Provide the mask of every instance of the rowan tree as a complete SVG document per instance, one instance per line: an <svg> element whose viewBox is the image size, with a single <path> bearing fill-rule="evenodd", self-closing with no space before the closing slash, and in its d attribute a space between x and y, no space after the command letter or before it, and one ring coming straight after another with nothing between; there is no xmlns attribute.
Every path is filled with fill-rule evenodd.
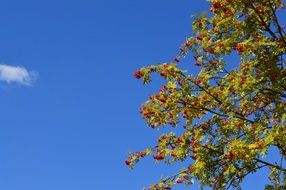
<svg viewBox="0 0 286 190"><path fill-rule="evenodd" d="M151 156L157 161L169 164L182 161L187 165L175 175L170 175L148 188L152 190L171 189L172 185L180 184L191 185L196 179L202 188L209 187L215 190L232 188L239 189L243 179L252 173L257 172L263 168L268 168L270 182L264 189L286 190L286 169L284 164L286 157L286 71L285 67L286 41L285 28L281 23L281 15L285 14L285 2L281 0L209 0L210 8L208 13L197 16L192 22L192 35L186 39L180 48L180 52L172 62L144 67L134 73L134 78L143 79L144 84L151 82L151 73L157 73L167 81L157 93L153 95L144 103L140 109L141 114L150 128L157 129L164 127L173 127L173 132L159 135L157 144L144 150L130 154L125 163L132 168L142 157ZM270 148L276 149L282 158L280 163L266 161ZM183 69L181 64L190 64L201 69L198 74ZM226 61L230 55L239 57L238 63L234 60ZM175 133L177 127L183 127L183 132L179 134Z"/></svg>

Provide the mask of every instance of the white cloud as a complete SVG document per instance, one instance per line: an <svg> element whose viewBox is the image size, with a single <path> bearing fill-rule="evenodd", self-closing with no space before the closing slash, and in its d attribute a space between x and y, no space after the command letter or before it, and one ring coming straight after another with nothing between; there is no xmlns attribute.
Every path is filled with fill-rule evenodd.
<svg viewBox="0 0 286 190"><path fill-rule="evenodd" d="M3 81L9 83L15 83L23 85L31 85L33 81L34 81L36 76L35 72L28 71L26 68L19 66L12 66L4 64L0 64L0 81Z"/></svg>

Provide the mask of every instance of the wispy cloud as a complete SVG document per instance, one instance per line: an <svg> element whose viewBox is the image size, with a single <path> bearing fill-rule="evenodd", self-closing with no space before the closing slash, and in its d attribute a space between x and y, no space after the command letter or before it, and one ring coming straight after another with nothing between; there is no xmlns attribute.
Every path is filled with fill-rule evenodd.
<svg viewBox="0 0 286 190"><path fill-rule="evenodd" d="M7 83L15 83L23 85L31 85L35 79L36 75L36 73L32 71L29 71L25 68L21 66L13 66L4 64L0 64L0 81L3 81Z"/></svg>

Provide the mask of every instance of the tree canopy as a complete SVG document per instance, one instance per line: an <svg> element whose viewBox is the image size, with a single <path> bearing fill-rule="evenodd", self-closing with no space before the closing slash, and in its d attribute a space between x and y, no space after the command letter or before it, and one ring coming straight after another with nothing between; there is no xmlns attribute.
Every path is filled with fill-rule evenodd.
<svg viewBox="0 0 286 190"><path fill-rule="evenodd" d="M245 177L263 168L268 167L270 183L265 185L265 189L286 189L286 169L283 163L286 159L286 71L285 67L286 39L286 34L279 15L285 14L285 2L281 0L209 0L210 8L209 12L198 16L192 22L192 35L186 39L180 48L180 52L172 62L144 67L134 73L134 77L143 80L144 84L151 82L151 73L157 73L167 81L157 93L153 95L139 108L142 115L149 127L156 129L163 127L174 127L173 132L162 134L158 137L157 145L150 147L138 152L131 153L125 163L132 168L142 157L151 156L157 161L169 164L181 161L186 162L186 167L176 174L168 176L157 183L150 185L149 189L153 190L170 189L173 185L180 184L191 185L195 179L199 181L201 188L210 187L215 190L232 188L241 189L240 185ZM180 65L186 57L190 57L194 61L188 63L201 69L197 75L191 71L183 70ZM270 148L276 149L282 158L280 163L266 161ZM234 60L226 60L229 55L239 57L238 63ZM175 134L176 127L182 127L184 131L180 134Z"/></svg>

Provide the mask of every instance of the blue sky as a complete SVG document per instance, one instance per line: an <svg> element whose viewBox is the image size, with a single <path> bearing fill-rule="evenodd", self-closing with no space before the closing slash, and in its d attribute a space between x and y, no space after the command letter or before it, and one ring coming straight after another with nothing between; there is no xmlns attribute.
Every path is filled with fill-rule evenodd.
<svg viewBox="0 0 286 190"><path fill-rule="evenodd" d="M139 107L159 86L159 80L148 86L143 86L141 82L133 79L133 72L142 66L159 63L172 60L180 45L191 32L191 15L206 10L206 2L185 0L175 1L167 0L123 1L109 0L51 0L47 1L29 0L10 0L0 2L0 65L19 67L11 73L22 73L22 78L13 78L12 82L5 77L0 84L1 117L0 138L0 189L5 190L109 190L113 189L136 190L156 181L165 174L174 173L182 164L167 168L164 164L156 164L150 159L143 160L132 172L123 164L129 150L137 151L154 144L159 132L146 127L139 113Z"/></svg>

